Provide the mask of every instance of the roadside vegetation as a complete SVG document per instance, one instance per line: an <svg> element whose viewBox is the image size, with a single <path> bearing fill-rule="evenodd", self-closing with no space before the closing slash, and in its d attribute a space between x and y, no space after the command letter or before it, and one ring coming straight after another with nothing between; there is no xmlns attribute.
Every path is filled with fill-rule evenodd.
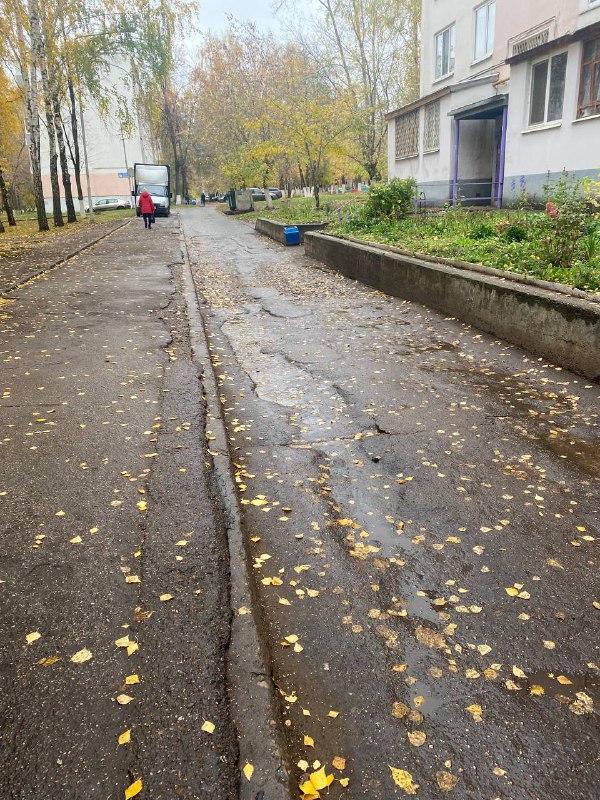
<svg viewBox="0 0 600 800"><path fill-rule="evenodd" d="M344 194L321 194L319 208L316 208L314 197L297 197L272 201L272 208L268 208L267 203L259 200L254 203L255 208L253 212L244 213L243 217L244 221L254 221L260 217L292 224L315 222L337 222L346 218L353 218L366 200L366 193L348 193ZM226 211L229 206L223 205L220 210Z"/></svg>
<svg viewBox="0 0 600 800"><path fill-rule="evenodd" d="M533 210L524 199L517 208L499 211L448 207L414 214L414 182L395 180L372 189L363 205L355 208L340 221L333 221L328 232L386 244L410 251L447 259L460 260L563 284L593 292L600 292L600 219L598 197L600 193L600 182L581 182L564 175L559 181L546 187L544 210Z"/></svg>

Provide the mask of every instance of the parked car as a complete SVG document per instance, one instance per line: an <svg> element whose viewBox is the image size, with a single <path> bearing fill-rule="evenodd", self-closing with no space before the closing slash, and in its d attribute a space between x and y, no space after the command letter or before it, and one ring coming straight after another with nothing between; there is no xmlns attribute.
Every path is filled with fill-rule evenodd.
<svg viewBox="0 0 600 800"><path fill-rule="evenodd" d="M119 210L131 208L131 202L128 200L121 200L117 198L104 198L93 202L92 207L93 211L97 212L109 210ZM89 207L85 209L89 213Z"/></svg>
<svg viewBox="0 0 600 800"><path fill-rule="evenodd" d="M275 187L269 187L268 192L269 190L269 193L273 199L280 199L284 196L281 190Z"/></svg>
<svg viewBox="0 0 600 800"><path fill-rule="evenodd" d="M266 201L264 190L256 187L250 187L249 191L251 192L252 200L255 201Z"/></svg>

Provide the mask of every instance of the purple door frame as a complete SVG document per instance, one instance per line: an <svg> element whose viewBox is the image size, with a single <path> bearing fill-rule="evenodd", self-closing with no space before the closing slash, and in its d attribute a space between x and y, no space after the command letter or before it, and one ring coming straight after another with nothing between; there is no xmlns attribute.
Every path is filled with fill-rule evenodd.
<svg viewBox="0 0 600 800"><path fill-rule="evenodd" d="M504 105L502 109L502 123L499 156L497 168L497 184L495 196L495 201L499 209L502 207L503 199L507 134L507 124L508 106ZM460 119L455 119L454 159L453 166L452 204L455 208L458 203L459 181L459 160L460 138ZM492 195L494 194L494 190L492 186Z"/></svg>
<svg viewBox="0 0 600 800"><path fill-rule="evenodd" d="M454 155L453 178L452 205L456 208L458 197L458 183L459 161L460 131L460 120L456 119L455 122L455 138Z"/></svg>
<svg viewBox="0 0 600 800"><path fill-rule="evenodd" d="M497 204L498 208L502 208L503 198L504 181L505 171L506 142L507 140L507 121L508 107L506 104L503 108L500 152L498 168Z"/></svg>

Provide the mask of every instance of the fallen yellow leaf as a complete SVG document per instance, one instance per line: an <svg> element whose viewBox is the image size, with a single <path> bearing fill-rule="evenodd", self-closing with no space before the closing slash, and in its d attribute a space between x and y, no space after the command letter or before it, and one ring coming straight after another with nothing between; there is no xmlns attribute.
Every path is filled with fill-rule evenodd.
<svg viewBox="0 0 600 800"><path fill-rule="evenodd" d="M160 601L165 602L169 601L173 599L173 595L172 595L168 593L165 593L161 595L160 594L159 599Z"/></svg>
<svg viewBox="0 0 600 800"><path fill-rule="evenodd" d="M139 677L137 674L132 674L125 677L125 684L128 685L132 685L137 684L140 682Z"/></svg>
<svg viewBox="0 0 600 800"><path fill-rule="evenodd" d="M73 655L70 660L74 663L84 663L92 659L92 653L86 647Z"/></svg>
<svg viewBox="0 0 600 800"><path fill-rule="evenodd" d="M453 790L459 781L459 778L451 773L446 771L437 771L436 774L436 780L440 789L443 791L448 792Z"/></svg>
<svg viewBox="0 0 600 800"><path fill-rule="evenodd" d="M131 584L137 584L141 583L141 579L136 575L130 575L125 578L126 583Z"/></svg>
<svg viewBox="0 0 600 800"><path fill-rule="evenodd" d="M250 781L252 777L254 770L254 766L249 762L247 762L244 767L242 771L247 780Z"/></svg>
<svg viewBox="0 0 600 800"><path fill-rule="evenodd" d="M125 800L130 800L141 792L143 787L142 780L138 779L125 790Z"/></svg>
<svg viewBox="0 0 600 800"><path fill-rule="evenodd" d="M417 793L418 785L413 783L413 778L410 772L389 766L395 784L405 791L408 795L414 795Z"/></svg>
<svg viewBox="0 0 600 800"><path fill-rule="evenodd" d="M41 633L37 632L33 632L26 635L26 640L27 644L30 644L41 638Z"/></svg>
<svg viewBox="0 0 600 800"><path fill-rule="evenodd" d="M131 729L129 729L125 731L118 737L118 741L119 745L128 744L131 740Z"/></svg>
<svg viewBox="0 0 600 800"><path fill-rule="evenodd" d="M340 770L340 771L345 769L346 762L345 758L338 756L337 756L332 759L332 766L336 769Z"/></svg>
<svg viewBox="0 0 600 800"><path fill-rule="evenodd" d="M313 738L305 734L304 739L304 745L312 747L314 747L314 742Z"/></svg>
<svg viewBox="0 0 600 800"><path fill-rule="evenodd" d="M133 701L134 698L126 694L121 694L116 697L117 702L121 705L126 705Z"/></svg>
<svg viewBox="0 0 600 800"><path fill-rule="evenodd" d="M418 747L422 746L425 742L427 737L424 731L416 731L412 732L408 731L407 736L409 741L413 746Z"/></svg>
<svg viewBox="0 0 600 800"><path fill-rule="evenodd" d="M209 721L205 721L201 727L201 730L207 733L211 734L213 733L215 729L215 725L211 722Z"/></svg>

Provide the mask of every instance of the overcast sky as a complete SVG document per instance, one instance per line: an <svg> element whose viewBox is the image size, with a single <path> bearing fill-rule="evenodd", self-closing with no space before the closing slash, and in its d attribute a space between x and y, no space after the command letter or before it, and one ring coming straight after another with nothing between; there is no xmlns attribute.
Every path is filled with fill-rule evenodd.
<svg viewBox="0 0 600 800"><path fill-rule="evenodd" d="M274 16L273 9L273 0L200 0L199 27L204 31L210 29L216 32L222 32L227 24L227 15L231 14L238 19L255 21L260 28L275 30L279 28L279 15Z"/></svg>

